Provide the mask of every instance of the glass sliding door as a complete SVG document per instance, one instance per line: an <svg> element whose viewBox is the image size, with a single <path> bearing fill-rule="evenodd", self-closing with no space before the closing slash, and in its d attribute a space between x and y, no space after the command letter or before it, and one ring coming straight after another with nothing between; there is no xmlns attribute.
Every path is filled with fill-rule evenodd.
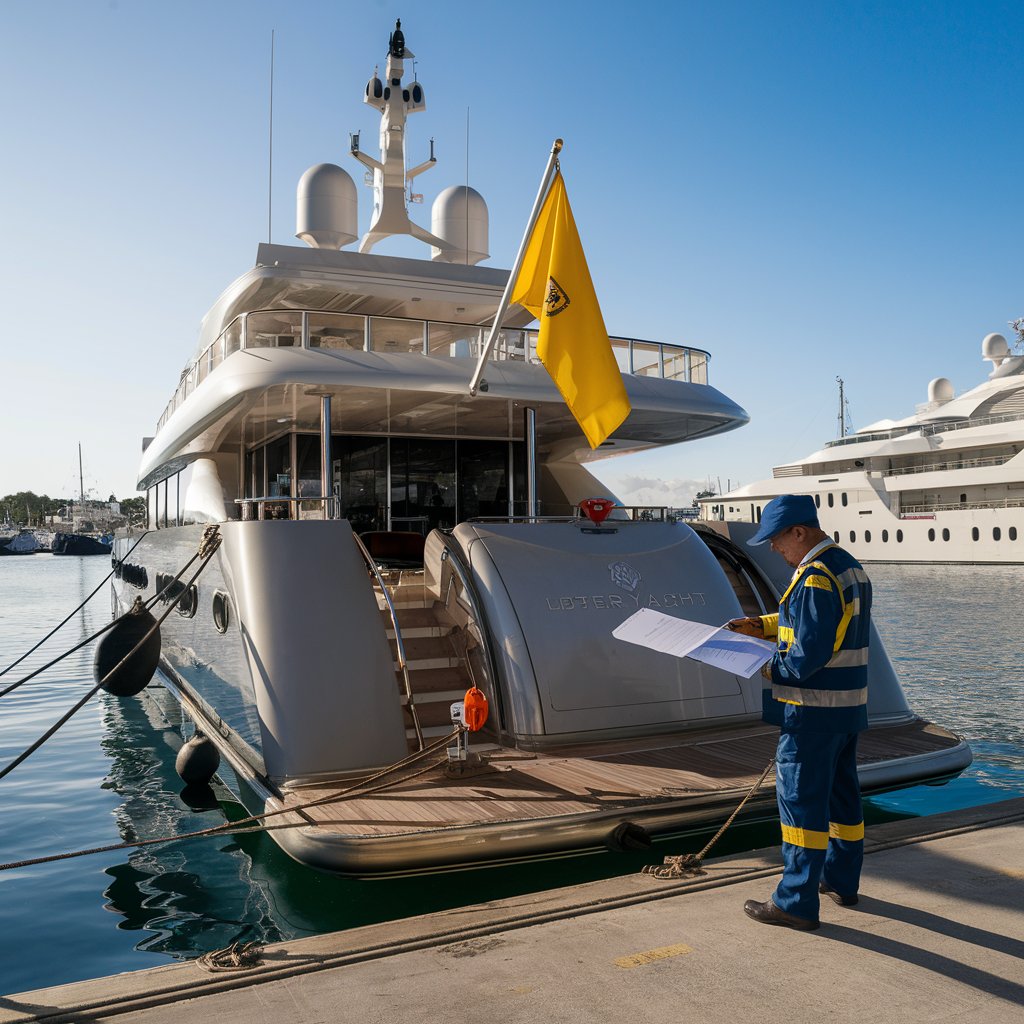
<svg viewBox="0 0 1024 1024"><path fill-rule="evenodd" d="M450 440L393 438L391 442L391 528L398 531L409 530L425 534L435 528L452 528L456 522L456 443Z"/></svg>
<svg viewBox="0 0 1024 1024"><path fill-rule="evenodd" d="M334 491L339 496L341 517L349 520L354 531L358 533L387 529L387 439L333 436L332 441Z"/></svg>

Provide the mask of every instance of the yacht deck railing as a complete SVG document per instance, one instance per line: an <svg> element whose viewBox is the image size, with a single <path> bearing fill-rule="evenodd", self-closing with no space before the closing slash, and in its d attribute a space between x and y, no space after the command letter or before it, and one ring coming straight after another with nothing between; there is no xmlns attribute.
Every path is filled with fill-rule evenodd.
<svg viewBox="0 0 1024 1024"><path fill-rule="evenodd" d="M463 357L478 358L486 343L489 326L306 310L270 309L239 314L181 375L178 387L159 420L157 431L197 387L230 355L245 349L294 347L311 349L417 354L435 358ZM650 376L707 385L710 356L707 351L674 343L615 337L609 340L621 372L639 376ZM535 363L538 332L532 329L505 329L500 331L491 359Z"/></svg>
<svg viewBox="0 0 1024 1024"><path fill-rule="evenodd" d="M1006 498L1004 499L993 499L981 502L947 503L931 503L903 506L900 510L900 518L942 511L969 510L1020 507L1024 507L1024 498Z"/></svg>
<svg viewBox="0 0 1024 1024"><path fill-rule="evenodd" d="M887 440L919 431L922 437L964 429L1007 422L1011 422L1024 419L1024 413L1009 413L983 417L940 421L923 425L902 426L883 431L874 432L866 434L854 434L828 442L825 447L830 448L857 443L880 440Z"/></svg>

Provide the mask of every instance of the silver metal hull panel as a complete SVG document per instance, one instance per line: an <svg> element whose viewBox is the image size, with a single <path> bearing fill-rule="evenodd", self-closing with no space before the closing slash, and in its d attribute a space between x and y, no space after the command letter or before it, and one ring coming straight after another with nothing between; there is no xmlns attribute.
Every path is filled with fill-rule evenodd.
<svg viewBox="0 0 1024 1024"><path fill-rule="evenodd" d="M483 596L492 636L502 638L500 658L509 690L515 735L532 743L602 735L609 736L651 726L666 731L681 724L761 715L761 684L688 659L680 659L620 641L611 632L640 607L716 625L743 614L736 595L707 547L686 524L621 522L596 530L585 520L580 523L520 524L461 523L454 532Z"/></svg>
<svg viewBox="0 0 1024 1024"><path fill-rule="evenodd" d="M191 618L172 613L162 628L164 658L172 671L215 711L225 726L239 732L262 756L261 770L274 780L335 773L392 763L407 753L401 705L385 629L347 520L228 522L219 527L224 543L197 583L196 612ZM131 564L147 568L146 598L155 593L160 573L174 575L195 552L203 527L181 527L148 534L130 556ZM211 609L216 593L227 593L230 611L227 633L218 634ZM125 607L139 590L119 581L119 600ZM246 733L240 723L255 715L259 726ZM236 711L229 714L223 701Z"/></svg>

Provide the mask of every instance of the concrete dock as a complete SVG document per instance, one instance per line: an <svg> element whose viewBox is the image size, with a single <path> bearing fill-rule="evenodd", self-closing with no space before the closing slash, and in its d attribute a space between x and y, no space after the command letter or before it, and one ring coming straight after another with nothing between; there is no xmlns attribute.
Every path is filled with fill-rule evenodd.
<svg viewBox="0 0 1024 1024"><path fill-rule="evenodd" d="M637 1021L677 1024L682 1021L798 1022L936 1022L969 1019L1019 1024L1024 1017L1024 797L961 811L870 827L860 904L844 909L823 898L820 931L798 932L756 924L742 913L743 900L768 898L780 869L777 848L708 861L702 878L669 882L633 875L269 946L251 968L210 974L193 961L0 998L0 1023L120 1020L142 1024L180 1024L184 1019L229 1024L428 1021L513 1022Z"/></svg>

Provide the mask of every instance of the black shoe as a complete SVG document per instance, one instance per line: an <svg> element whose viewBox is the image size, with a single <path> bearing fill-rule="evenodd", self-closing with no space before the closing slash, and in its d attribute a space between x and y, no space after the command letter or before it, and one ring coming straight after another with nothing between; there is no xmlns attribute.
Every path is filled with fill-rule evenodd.
<svg viewBox="0 0 1024 1024"><path fill-rule="evenodd" d="M854 906L858 903L859 899L857 894L849 896L841 895L825 883L820 881L818 889L819 893L828 896L838 905L846 907Z"/></svg>
<svg viewBox="0 0 1024 1024"><path fill-rule="evenodd" d="M761 923L788 927L803 931L814 930L820 928L820 921L797 917L781 910L770 899L762 903L752 900L747 900L744 905L744 912L753 919Z"/></svg>

